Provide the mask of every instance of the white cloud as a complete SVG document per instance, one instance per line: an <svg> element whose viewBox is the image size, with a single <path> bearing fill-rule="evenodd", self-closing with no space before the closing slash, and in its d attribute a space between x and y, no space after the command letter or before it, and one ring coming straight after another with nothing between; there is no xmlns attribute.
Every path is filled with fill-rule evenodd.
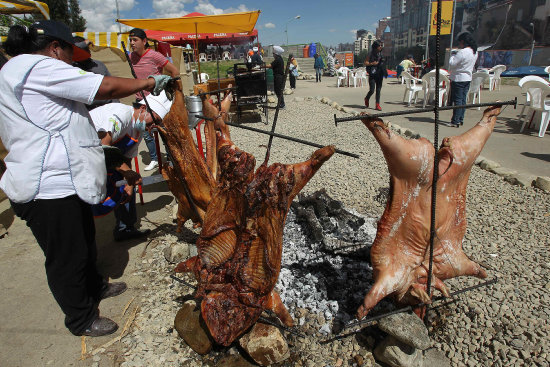
<svg viewBox="0 0 550 367"><path fill-rule="evenodd" d="M82 12L82 16L86 19L86 31L118 31L118 23L115 22L116 18L116 4L114 1L96 0L80 0L79 4ZM118 0L119 10L122 11L126 11L132 9L136 2L133 0Z"/></svg>
<svg viewBox="0 0 550 367"><path fill-rule="evenodd" d="M351 33L355 35L357 31L357 29L353 29L349 31Z"/></svg>
<svg viewBox="0 0 550 367"><path fill-rule="evenodd" d="M202 13L206 15L217 15L227 13L242 12L249 11L245 4L241 4L236 7L231 7L224 9L220 8L216 8L213 4L211 4L209 0L198 0L198 4L195 6L194 10L198 12Z"/></svg>
<svg viewBox="0 0 550 367"><path fill-rule="evenodd" d="M180 17L190 12L184 10L185 4L191 3L193 0L153 0L152 5L154 11L153 17L159 18Z"/></svg>
<svg viewBox="0 0 550 367"><path fill-rule="evenodd" d="M329 32L332 33L336 32L338 30L334 29L329 29Z"/></svg>
<svg viewBox="0 0 550 367"><path fill-rule="evenodd" d="M264 25L266 29L267 28L276 28L275 24L274 24L270 22L269 22Z"/></svg>

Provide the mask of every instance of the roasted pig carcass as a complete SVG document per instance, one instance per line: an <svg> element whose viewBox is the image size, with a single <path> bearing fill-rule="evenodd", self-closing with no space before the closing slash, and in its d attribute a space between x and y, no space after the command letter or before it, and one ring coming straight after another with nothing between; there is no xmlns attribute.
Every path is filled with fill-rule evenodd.
<svg viewBox="0 0 550 367"><path fill-rule="evenodd" d="M378 224L377 234L369 254L374 272L374 283L357 312L357 318L362 318L384 297L391 295L400 303L410 304L429 303L430 299L427 290L433 168L435 151L432 143L425 139L409 140L395 134L379 119L365 117L362 121L372 133L380 145L388 166L390 177L390 192L386 208ZM436 223L435 231L432 285L448 297L448 291L443 280L464 275L486 278L487 274L481 266L468 258L461 247L466 228L466 189L472 166L493 130L500 108L492 107L486 110L480 122L462 135L445 138L437 154L439 158L438 170Z"/></svg>
<svg viewBox="0 0 550 367"><path fill-rule="evenodd" d="M274 288L280 271L282 251L282 237L285 220L292 200L306 184L325 161L331 157L335 150L332 145L319 149L307 161L291 165L277 163L267 166L267 160L255 171L255 157L241 150L231 141L225 120L229 106L227 98L222 104L221 112L207 101L203 106L204 115L216 119L212 126L216 131L217 141L210 147L218 154L208 157L210 170L215 169L216 185L212 190L211 199L206 208L202 229L197 243L198 255L176 266L176 272L193 272L198 282L197 298L202 298L201 313L212 336L217 343L227 346L255 323L264 309L271 309L285 325L291 326L293 321Z"/></svg>
<svg viewBox="0 0 550 367"><path fill-rule="evenodd" d="M183 95L181 91L181 85L177 84L178 88L174 93L173 107L163 120L163 127L159 129L163 135L164 140L172 156L173 166L167 164L163 165L163 174L167 180L170 190L178 200L178 206L177 221L179 230L189 218L197 225L203 222L206 210L216 186L217 172L216 149L215 151L216 138L213 121L207 121L204 128L205 134L205 144L207 148L207 157L206 161L198 150L188 125L188 116ZM223 103L229 108L231 100L226 98Z"/></svg>

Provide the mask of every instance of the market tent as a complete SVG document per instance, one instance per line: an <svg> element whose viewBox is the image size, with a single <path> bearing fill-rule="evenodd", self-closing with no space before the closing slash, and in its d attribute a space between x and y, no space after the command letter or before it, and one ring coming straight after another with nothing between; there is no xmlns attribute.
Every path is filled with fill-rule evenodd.
<svg viewBox="0 0 550 367"><path fill-rule="evenodd" d="M31 0L0 0L0 14L42 14L45 19L50 19L48 5L42 2Z"/></svg>
<svg viewBox="0 0 550 367"><path fill-rule="evenodd" d="M232 44L234 45L252 43L258 35L258 31L255 29L249 34L248 32L230 33L190 33L171 32L151 30L146 30L147 38L172 44L173 45L183 45L194 42L198 38L199 43L214 44L219 45Z"/></svg>
<svg viewBox="0 0 550 367"><path fill-rule="evenodd" d="M117 19L118 22L132 27L152 30L167 31L185 33L238 33L242 32L251 33L253 30L261 11L257 11L231 13L216 15L207 15L189 16L173 18L139 19Z"/></svg>
<svg viewBox="0 0 550 367"><path fill-rule="evenodd" d="M98 51L105 48L110 48L116 55L120 57L122 61L126 62L126 57L125 57L121 43L121 40L125 45L128 51L129 47L129 33L105 32L74 32L72 36L79 36L89 40L94 44L89 48L93 51Z"/></svg>

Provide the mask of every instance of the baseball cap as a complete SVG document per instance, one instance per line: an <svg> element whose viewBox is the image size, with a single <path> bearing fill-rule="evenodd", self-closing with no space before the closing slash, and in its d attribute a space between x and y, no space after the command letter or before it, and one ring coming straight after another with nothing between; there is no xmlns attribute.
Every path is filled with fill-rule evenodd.
<svg viewBox="0 0 550 367"><path fill-rule="evenodd" d="M253 47L252 51L253 50L255 52L259 51L258 50L258 47Z"/></svg>
<svg viewBox="0 0 550 367"><path fill-rule="evenodd" d="M147 36L144 30L139 28L134 28L129 32L129 36L132 37L132 36L137 37L141 39L143 39L147 38Z"/></svg>
<svg viewBox="0 0 550 367"><path fill-rule="evenodd" d="M73 37L69 28L63 23L51 20L44 20L33 23L31 27L35 29L39 35L43 35L58 39L63 41L71 45L73 49L73 61L77 61L76 62L85 60L91 57L90 53L76 46Z"/></svg>
<svg viewBox="0 0 550 367"><path fill-rule="evenodd" d="M155 112L162 120L170 110L172 103L167 97L165 92L163 91L157 96L149 95L145 98L154 113ZM143 100L138 103L145 105L145 100Z"/></svg>

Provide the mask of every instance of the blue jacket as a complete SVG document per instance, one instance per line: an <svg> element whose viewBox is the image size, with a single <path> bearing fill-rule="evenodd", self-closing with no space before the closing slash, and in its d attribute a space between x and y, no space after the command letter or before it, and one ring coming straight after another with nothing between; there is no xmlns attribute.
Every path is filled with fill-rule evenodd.
<svg viewBox="0 0 550 367"><path fill-rule="evenodd" d="M320 68L321 69L325 67L324 63L321 56L320 56L316 58L314 64L314 68L316 69Z"/></svg>

